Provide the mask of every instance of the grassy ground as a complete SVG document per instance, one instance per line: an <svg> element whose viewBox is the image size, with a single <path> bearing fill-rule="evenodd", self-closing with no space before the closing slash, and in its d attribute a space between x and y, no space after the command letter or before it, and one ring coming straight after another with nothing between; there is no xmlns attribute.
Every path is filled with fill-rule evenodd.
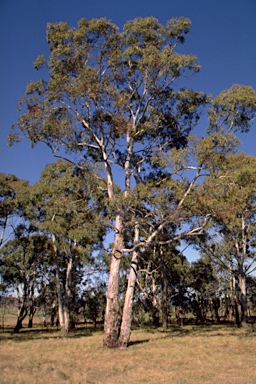
<svg viewBox="0 0 256 384"><path fill-rule="evenodd" d="M102 348L102 331L95 332L91 329L78 329L66 339L61 339L55 330L31 330L23 329L20 334L0 331L0 383L15 384L71 383L78 384L92 383L121 384L151 383L190 384L256 384L256 329L252 327L244 330L229 326L215 326L200 327L194 326L174 327L165 333L158 330L137 330L132 332L131 345L125 350L106 350Z"/></svg>

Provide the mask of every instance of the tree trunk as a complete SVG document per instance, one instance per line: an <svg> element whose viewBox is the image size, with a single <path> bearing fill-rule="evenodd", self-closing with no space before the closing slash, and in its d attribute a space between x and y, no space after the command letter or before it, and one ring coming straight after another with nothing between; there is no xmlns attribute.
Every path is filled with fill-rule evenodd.
<svg viewBox="0 0 256 384"><path fill-rule="evenodd" d="M29 307L29 313L28 328L32 328L33 324L33 319L37 309L35 304L34 293L34 285L33 283L30 290L29 299L30 304Z"/></svg>
<svg viewBox="0 0 256 384"><path fill-rule="evenodd" d="M67 332L66 334L64 315L64 306L62 297L61 292L60 282L59 271L58 265L56 265L56 288L57 292L58 308L58 316L60 328L61 336L66 336Z"/></svg>
<svg viewBox="0 0 256 384"><path fill-rule="evenodd" d="M163 331L167 331L168 327L168 284L167 279L165 266L163 254L163 250L160 248L159 252L160 256L161 264L161 274L162 294L162 299L161 303L162 317L162 325Z"/></svg>
<svg viewBox="0 0 256 384"><path fill-rule="evenodd" d="M104 327L103 347L116 348L118 345L118 341L120 329L119 318L119 287L120 261L123 249L123 220L120 212L117 212L116 217L116 232L110 267L110 272L108 284L108 291L106 305ZM127 197L127 193L130 191L131 175L130 165L133 149L134 140L128 129L126 136L127 153L124 166L125 172L125 186L124 197ZM111 201L114 197L113 178L112 171L105 149L101 146L103 158L107 174L108 186L108 196Z"/></svg>
<svg viewBox="0 0 256 384"><path fill-rule="evenodd" d="M241 324L240 314L239 309L238 300L236 292L235 291L233 298L233 311L235 318L235 324L238 326L242 325Z"/></svg>
<svg viewBox="0 0 256 384"><path fill-rule="evenodd" d="M232 271L230 275L231 280L230 284L231 292L231 298L232 308L233 314L235 318L235 324L238 326L240 326L240 315L238 305L237 291L236 287L236 283L234 275L233 276Z"/></svg>
<svg viewBox="0 0 256 384"><path fill-rule="evenodd" d="M127 348L130 338L131 331L132 315L132 310L133 300L136 282L138 264L139 260L139 250L136 249L133 253L132 258L129 277L128 282L123 310L122 320L120 334L118 342L118 346L121 348ZM137 224L135 227L134 244L136 244L139 240L139 229Z"/></svg>
<svg viewBox="0 0 256 384"><path fill-rule="evenodd" d="M245 219L243 215L242 214L241 220L242 218L242 249L241 251L238 244L237 247L237 257L239 261L238 264L238 275L239 289L240 309L241 317L240 326L244 327L248 326L248 319L247 304L246 281L246 276L244 272L244 263L245 261L248 257L247 246L248 234L247 229L245 223Z"/></svg>
<svg viewBox="0 0 256 384"><path fill-rule="evenodd" d="M155 301L154 299L152 303L153 305L152 310L153 322L153 326L157 328L160 326L159 311L157 306L155 302Z"/></svg>
<svg viewBox="0 0 256 384"><path fill-rule="evenodd" d="M72 275L73 259L72 254L72 250L70 251L69 260L67 266L66 272L65 293L64 303L63 308L63 316L64 322L63 329L61 329L62 336L66 336L69 333L70 329L70 315L71 297L72 293L71 291Z"/></svg>
<svg viewBox="0 0 256 384"><path fill-rule="evenodd" d="M29 311L29 317L28 324L28 328L32 328L33 326L33 319L36 312L36 308L33 302L30 306Z"/></svg>
<svg viewBox="0 0 256 384"><path fill-rule="evenodd" d="M214 295L212 298L213 317L214 320L217 321L218 325L220 322L220 317L218 312L220 307L220 299Z"/></svg>
<svg viewBox="0 0 256 384"><path fill-rule="evenodd" d="M113 255L111 259L110 274L108 284L108 290L106 307L104 325L104 331L103 346L109 348L114 348L118 346L119 326L119 276L120 260Z"/></svg>
<svg viewBox="0 0 256 384"><path fill-rule="evenodd" d="M18 317L16 324L13 331L15 333L19 333L19 332L22 327L22 323L25 317L26 317L26 313L24 317Z"/></svg>
<svg viewBox="0 0 256 384"><path fill-rule="evenodd" d="M62 337L66 337L70 329L69 303L71 291L70 288L71 275L72 265L72 252L70 252L69 262L68 263L66 273L65 296L64 300L61 292L61 285L59 271L58 254L58 250L56 244L55 245L56 240L54 235L52 235L52 239L54 246L56 261L56 285L58 305L58 313L60 328L60 332Z"/></svg>
<svg viewBox="0 0 256 384"><path fill-rule="evenodd" d="M30 313L29 315L28 326L28 328L32 328L33 326L33 315L32 317Z"/></svg>
<svg viewBox="0 0 256 384"><path fill-rule="evenodd" d="M16 324L13 331L14 333L18 333L22 327L22 323L25 318L27 315L27 304L26 306L27 298L27 284L25 279L23 290L24 290L23 295L23 297L18 288L18 291L17 289L18 297L18 301L19 305L18 310L18 315Z"/></svg>
<svg viewBox="0 0 256 384"><path fill-rule="evenodd" d="M65 304L63 307L63 312L64 322L63 326L61 330L61 335L64 337L66 337L68 334L70 330L70 316L69 309Z"/></svg>
<svg viewBox="0 0 256 384"><path fill-rule="evenodd" d="M64 305L63 298L61 292L60 282L59 269L58 265L56 265L56 287L57 291L58 309L58 316L60 328L60 332L62 337L68 336L67 335L69 330L68 325L68 316L66 312L65 303Z"/></svg>
<svg viewBox="0 0 256 384"><path fill-rule="evenodd" d="M110 271L108 285L108 289L106 306L104 326L104 331L103 346L109 348L115 348L118 346L119 328L119 280L120 260L122 255L123 243L123 227L122 218L117 214L116 221L116 234L114 243L114 247L111 259Z"/></svg>
<svg viewBox="0 0 256 384"><path fill-rule="evenodd" d="M22 327L22 323L25 318L27 315L27 309L23 303L20 309L19 308L17 322L15 326L13 331L14 333L18 333Z"/></svg>
<svg viewBox="0 0 256 384"><path fill-rule="evenodd" d="M240 274L239 277L240 298L241 312L241 320L240 324L243 328L244 327L248 326L248 322L247 303L246 284L246 278L244 274Z"/></svg>
<svg viewBox="0 0 256 384"><path fill-rule="evenodd" d="M51 309L50 322L51 326L54 326L56 323L56 303L54 299L54 303L53 301L51 305Z"/></svg>
<svg viewBox="0 0 256 384"><path fill-rule="evenodd" d="M153 326L158 328L160 325L159 315L159 311L160 305L158 305L157 296L157 287L154 276L152 274L152 295L153 295L151 303L152 303L152 312L153 322Z"/></svg>

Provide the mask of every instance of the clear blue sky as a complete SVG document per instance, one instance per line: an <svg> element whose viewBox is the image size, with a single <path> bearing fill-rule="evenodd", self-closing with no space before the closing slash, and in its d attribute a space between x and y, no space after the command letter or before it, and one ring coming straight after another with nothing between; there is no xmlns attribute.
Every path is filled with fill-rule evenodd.
<svg viewBox="0 0 256 384"><path fill-rule="evenodd" d="M189 87L215 95L235 83L247 85L252 85L256 90L256 0L131 0L127 1L117 0L0 0L0 124L0 141L1 145L0 158L0 172L14 174L33 183L39 179L40 173L46 164L54 161L48 149L42 145L37 146L32 150L29 143L25 141L9 148L6 140L11 124L15 122L18 115L16 108L19 98L23 95L28 82L39 77L40 73L36 72L33 67L33 63L37 56L42 53L47 55L48 51L46 40L46 22L66 21L74 27L82 17L91 18L105 17L111 20L121 28L126 21L138 17L154 16L163 24L170 18L184 16L190 18L192 22L192 29L183 48L185 52L196 54L202 67L201 73L189 82ZM248 153L256 153L254 131L242 137L244 144L244 150Z"/></svg>

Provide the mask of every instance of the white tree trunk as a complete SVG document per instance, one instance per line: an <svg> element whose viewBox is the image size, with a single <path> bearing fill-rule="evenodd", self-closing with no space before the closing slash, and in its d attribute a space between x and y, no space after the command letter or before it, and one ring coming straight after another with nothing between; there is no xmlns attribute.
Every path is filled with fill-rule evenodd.
<svg viewBox="0 0 256 384"><path fill-rule="evenodd" d="M123 310L122 320L119 339L118 344L120 348L124 348L128 345L130 338L131 331L132 315L132 309L134 293L136 283L138 263L139 261L139 250L137 249L133 251L131 263L130 272L128 281ZM139 240L139 229L137 224L135 227L134 244L136 244Z"/></svg>
<svg viewBox="0 0 256 384"><path fill-rule="evenodd" d="M244 274L240 274L239 277L240 296L241 314L241 326L244 327L248 325L248 321L247 304L246 284L246 277Z"/></svg>
<svg viewBox="0 0 256 384"><path fill-rule="evenodd" d="M109 348L116 348L118 344L119 328L119 280L120 260L122 255L123 243L123 224L121 216L117 214L116 221L116 233L113 252L111 259L110 271L108 285L107 301L106 306L104 326L104 331L103 346Z"/></svg>

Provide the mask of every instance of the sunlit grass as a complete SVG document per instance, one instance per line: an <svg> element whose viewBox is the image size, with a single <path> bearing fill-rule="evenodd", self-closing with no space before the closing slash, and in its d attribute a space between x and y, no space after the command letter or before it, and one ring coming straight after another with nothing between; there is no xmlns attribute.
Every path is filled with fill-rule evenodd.
<svg viewBox="0 0 256 384"><path fill-rule="evenodd" d="M91 329L79 329L66 339L59 338L59 332L51 330L47 331L29 331L25 329L18 335L7 332L0 332L0 383L16 384L71 383L105 383L109 384L120 383L132 384L137 383L210 384L256 384L255 360L256 356L256 333L252 327L246 329L217 326L198 327L194 326L174 327L164 334L161 330L146 329L133 331L129 348L125 350L107 350L102 348L102 331L95 332Z"/></svg>

